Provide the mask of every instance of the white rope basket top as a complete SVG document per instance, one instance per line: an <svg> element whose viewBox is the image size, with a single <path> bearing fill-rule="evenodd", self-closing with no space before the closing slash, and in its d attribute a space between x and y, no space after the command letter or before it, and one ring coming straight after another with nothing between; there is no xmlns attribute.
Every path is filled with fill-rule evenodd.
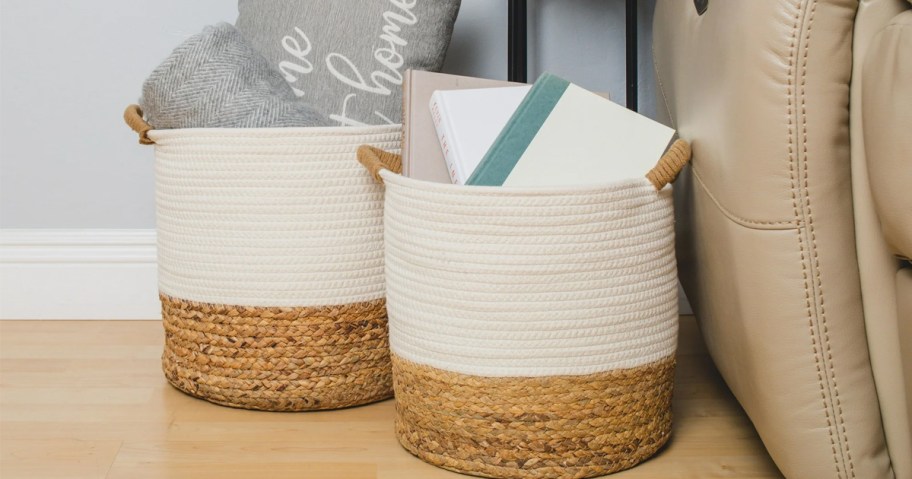
<svg viewBox="0 0 912 479"><path fill-rule="evenodd" d="M382 233L383 191L355 160L358 145L369 144L388 149L399 149L401 125L360 127L148 130L144 136L155 145L159 283L161 292L181 299L220 304L278 307L340 305L383 298L385 294Z"/></svg>
<svg viewBox="0 0 912 479"><path fill-rule="evenodd" d="M381 167L372 171L386 183L385 230L387 293L391 351L407 360L445 370L480 376L539 376L588 374L643 365L673 355L677 336L677 278L674 251L674 223L671 191L643 178L597 187L575 188L521 188L469 187L425 182L407 178Z"/></svg>

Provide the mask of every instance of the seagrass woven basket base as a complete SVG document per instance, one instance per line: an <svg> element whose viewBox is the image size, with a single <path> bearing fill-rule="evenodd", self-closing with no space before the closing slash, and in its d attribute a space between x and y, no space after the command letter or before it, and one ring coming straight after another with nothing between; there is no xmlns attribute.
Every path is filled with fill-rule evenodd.
<svg viewBox="0 0 912 479"><path fill-rule="evenodd" d="M224 406L273 411L300 411L339 408L364 404L392 397L392 385L385 303L384 299L346 305L315 307L244 307L193 302L161 295L163 321L166 334L162 368L169 382L184 393Z"/></svg>
<svg viewBox="0 0 912 479"><path fill-rule="evenodd" d="M394 385L397 401L396 433L401 444L409 451L428 463L457 472L495 478L583 478L607 474L629 468L652 456L670 437L672 420L671 403L675 360L673 356L639 367L589 375L524 378L492 378L454 373L414 363L393 355Z"/></svg>

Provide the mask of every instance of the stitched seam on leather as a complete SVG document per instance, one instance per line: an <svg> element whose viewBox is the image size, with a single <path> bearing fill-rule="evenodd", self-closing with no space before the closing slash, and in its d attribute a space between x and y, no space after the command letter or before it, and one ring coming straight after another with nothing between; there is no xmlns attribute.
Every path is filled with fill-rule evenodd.
<svg viewBox="0 0 912 479"><path fill-rule="evenodd" d="M820 265L809 189L808 170L808 132L806 102L807 95L806 91L807 69L812 28L818 3L818 0L813 0L810 10L804 44L802 65L801 82L802 147L804 160L802 165L804 197L808 230L811 240L810 248L813 260L813 266L819 310L818 332L821 327L825 348L824 365L828 373L826 384L831 388L830 398L836 421L837 440L841 442L840 452L843 456L843 465L850 472L852 479L856 477L847 436L845 422L838 387L828 328L825 304L825 298L820 271Z"/></svg>
<svg viewBox="0 0 912 479"><path fill-rule="evenodd" d="M667 96L661 76L655 53L655 44L654 41L651 47L652 53L652 61L655 73L655 77L661 94L667 115L673 129L677 130L676 122L671 113L671 112Z"/></svg>
<svg viewBox="0 0 912 479"><path fill-rule="evenodd" d="M698 173L692 160L690 167L694 176L698 181L699 185L722 213L731 220L742 226L754 229L767 230L783 230L792 229L798 226L798 222L789 220L783 221L763 221L753 220L736 215L721 204L721 203L709 189ZM668 98L658 63L656 59L655 50L655 44L654 41L651 47L652 53L652 62L654 67L656 82L660 91L667 116L673 128L677 130L676 122L671 113Z"/></svg>
<svg viewBox="0 0 912 479"><path fill-rule="evenodd" d="M803 218L803 212L799 211L797 169L798 158L795 151L797 140L795 133L794 107L796 103L793 80L796 76L796 67L798 47L798 31L801 24L802 0L799 0L792 5L795 10L795 14L788 63L787 88L787 121L789 168L791 187L791 193L795 219L796 223L801 223ZM812 310L810 286L804 240L802 236L801 228L796 229L805 293L805 298L809 329L820 391L832 450L834 465L839 478L843 477L836 449L836 445L833 435L833 422L830 417L828 401L821 366L821 352L818 347L814 324L814 315Z"/></svg>
<svg viewBox="0 0 912 479"><path fill-rule="evenodd" d="M789 230L794 229L800 226L800 222L794 220L782 221L761 221L753 220L737 216L729 210L717 199L704 182L696 167L691 165L691 173L696 180L699 186L712 201L720 212L730 220L742 226L753 229L762 230Z"/></svg>

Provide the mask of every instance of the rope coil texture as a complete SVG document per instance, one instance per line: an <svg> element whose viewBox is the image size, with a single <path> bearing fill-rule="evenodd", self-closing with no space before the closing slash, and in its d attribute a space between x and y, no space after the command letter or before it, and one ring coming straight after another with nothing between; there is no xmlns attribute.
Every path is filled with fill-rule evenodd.
<svg viewBox="0 0 912 479"><path fill-rule="evenodd" d="M559 189L480 188L416 181L390 172L383 161L369 161L385 184L385 221L387 300L397 411L397 436L404 447L425 461L452 470L493 477L591 477L630 467L652 455L669 437L671 420L670 403L677 333L677 283L671 189L659 187L645 177L595 188ZM362 149L358 159L376 155L375 149Z"/></svg>
<svg viewBox="0 0 912 479"><path fill-rule="evenodd" d="M391 397L391 372L386 315L382 226L382 189L355 160L357 147L366 143L393 150L399 146L400 126L354 128L188 129L146 131L155 146L159 281L166 338L163 367L167 379L180 390L215 403L235 407L279 411L295 411L346 407Z"/></svg>
<svg viewBox="0 0 912 479"><path fill-rule="evenodd" d="M216 304L273 307L336 305L370 301L384 297L383 228L383 190L355 160L358 145L367 143L390 149L398 147L400 126L352 128L200 129L154 130L148 133L155 142L159 276L160 290L171 297Z"/></svg>

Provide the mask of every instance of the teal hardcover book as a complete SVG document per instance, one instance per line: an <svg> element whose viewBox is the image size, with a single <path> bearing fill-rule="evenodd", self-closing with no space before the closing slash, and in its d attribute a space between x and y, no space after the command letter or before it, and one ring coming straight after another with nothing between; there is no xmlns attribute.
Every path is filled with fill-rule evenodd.
<svg viewBox="0 0 912 479"><path fill-rule="evenodd" d="M600 184L643 176L654 166L672 139L674 130L547 72L538 79L467 181L466 185L505 186L576 186L590 184Z"/></svg>

